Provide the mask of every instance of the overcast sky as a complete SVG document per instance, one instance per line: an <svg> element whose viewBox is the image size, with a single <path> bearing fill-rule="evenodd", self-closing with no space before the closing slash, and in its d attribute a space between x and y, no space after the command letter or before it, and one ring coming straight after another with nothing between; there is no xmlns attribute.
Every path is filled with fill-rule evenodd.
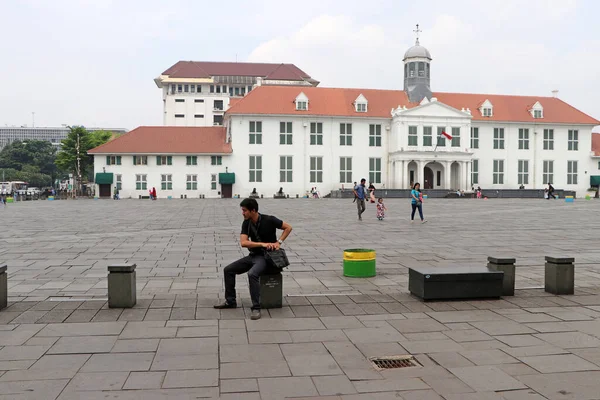
<svg viewBox="0 0 600 400"><path fill-rule="evenodd" d="M127 0L0 0L0 75L3 79L0 100L0 125L31 125L34 111L36 126L84 125L133 129L138 125L162 125L161 93L152 80L178 60L282 62L293 63L321 82L321 86L402 89L402 57L407 48L414 44L414 24L419 23L422 29L421 42L432 54L432 91L537 95L550 96L553 89L559 90L559 97L592 116L600 119L600 38L597 21L600 9L600 2L592 0L489 0L482 1L328 0L283 1L279 0L232 0L217 2L202 0Z"/></svg>

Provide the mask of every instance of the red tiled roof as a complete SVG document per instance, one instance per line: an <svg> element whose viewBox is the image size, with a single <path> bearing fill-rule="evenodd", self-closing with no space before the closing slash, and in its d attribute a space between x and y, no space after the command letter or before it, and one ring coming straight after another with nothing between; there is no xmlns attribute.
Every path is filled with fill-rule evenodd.
<svg viewBox="0 0 600 400"><path fill-rule="evenodd" d="M143 126L135 129L89 151L88 154L126 154L130 153L145 154L172 154L176 153L189 154L223 154L232 152L231 144L226 142L226 127L199 127Z"/></svg>
<svg viewBox="0 0 600 400"><path fill-rule="evenodd" d="M312 78L293 64L257 63L213 62L179 61L161 74L176 78L207 78L213 76L244 76L259 77L282 80L307 80Z"/></svg>
<svg viewBox="0 0 600 400"><path fill-rule="evenodd" d="M247 114L324 115L391 118L390 110L399 106L410 108L418 107L419 103L410 103L405 91L396 90L356 89L312 87L262 86L256 88L229 109L227 114ZM596 124L600 122L559 99L551 97L449 93L433 93L433 96L443 103L459 110L469 107L473 120L479 120L552 123ZM296 111L294 100L301 91L309 98L308 111ZM360 94L364 95L368 102L367 112L356 112L353 103ZM528 110L538 100L543 108L544 119L534 119ZM493 117L483 117L478 108L487 99L493 104Z"/></svg>
<svg viewBox="0 0 600 400"><path fill-rule="evenodd" d="M600 156L600 133L593 133L592 136L592 144L591 148L594 153L595 156Z"/></svg>

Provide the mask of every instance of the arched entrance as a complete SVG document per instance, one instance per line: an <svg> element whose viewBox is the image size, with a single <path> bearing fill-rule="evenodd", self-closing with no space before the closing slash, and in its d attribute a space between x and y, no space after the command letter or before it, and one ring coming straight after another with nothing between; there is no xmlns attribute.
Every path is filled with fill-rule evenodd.
<svg viewBox="0 0 600 400"><path fill-rule="evenodd" d="M434 179L434 174L432 170L432 169L425 165L424 170L424 180L423 185L422 183L424 189L433 189L435 184Z"/></svg>

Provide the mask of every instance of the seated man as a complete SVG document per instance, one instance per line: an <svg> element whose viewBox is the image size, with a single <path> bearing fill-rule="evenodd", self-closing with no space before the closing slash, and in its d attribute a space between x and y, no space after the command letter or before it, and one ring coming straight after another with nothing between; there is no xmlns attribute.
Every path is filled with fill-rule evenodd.
<svg viewBox="0 0 600 400"><path fill-rule="evenodd" d="M283 242L289 235L293 229L290 225L275 217L258 213L258 204L256 200L247 198L243 200L240 204L244 221L241 228L240 243L242 247L249 249L249 255L228 265L224 270L225 292L225 302L213 307L219 309L237 308L237 302L235 286L237 274L248 273L250 295L252 303L251 320L260 319L260 276L270 270L264 255L266 251L279 249ZM277 228L284 231L278 240L276 233Z"/></svg>

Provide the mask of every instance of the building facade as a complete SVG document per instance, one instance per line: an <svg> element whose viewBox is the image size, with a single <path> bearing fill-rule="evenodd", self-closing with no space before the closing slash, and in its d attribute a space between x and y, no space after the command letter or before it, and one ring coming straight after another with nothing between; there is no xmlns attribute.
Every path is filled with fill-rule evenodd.
<svg viewBox="0 0 600 400"><path fill-rule="evenodd" d="M163 107L163 125L168 126L218 126L223 125L224 113L229 107L232 100L241 98L251 91L255 85L283 85L316 86L319 82L314 80L307 74L292 64L239 63L179 61L160 75L155 81L156 85L162 89Z"/></svg>
<svg viewBox="0 0 600 400"><path fill-rule="evenodd" d="M592 129L600 122L555 97L449 93L433 92L430 87L432 56L418 42L404 54L404 90L343 89L317 87L313 85L257 85L241 98L236 98L222 115L223 128L141 127L92 151L95 156L95 170L114 174L114 188L119 175L122 197L146 195L148 188L156 187L160 196L216 197L247 196L255 189L261 195L271 198L280 188L292 197L305 195L313 186L324 195L334 190L351 187L362 178L380 188L408 188L417 181L425 189L468 190L475 186L486 190L519 188L540 189L551 183L557 188L576 191L578 196L584 196L600 170L599 153L592 152ZM179 96L179 83L176 83L172 101ZM198 165L189 165L190 157L197 157ZM173 147L178 137L185 144ZM230 92L221 87L219 95ZM211 129L220 129L219 134L213 134ZM112 157L121 157L118 164ZM178 136L183 130L187 137Z"/></svg>
<svg viewBox="0 0 600 400"><path fill-rule="evenodd" d="M61 146L62 140L66 139L70 130L66 127L0 127L0 150L13 141L40 140L48 141L58 148ZM101 128L85 128L89 131L93 131L104 130L119 134L127 133L127 129Z"/></svg>

